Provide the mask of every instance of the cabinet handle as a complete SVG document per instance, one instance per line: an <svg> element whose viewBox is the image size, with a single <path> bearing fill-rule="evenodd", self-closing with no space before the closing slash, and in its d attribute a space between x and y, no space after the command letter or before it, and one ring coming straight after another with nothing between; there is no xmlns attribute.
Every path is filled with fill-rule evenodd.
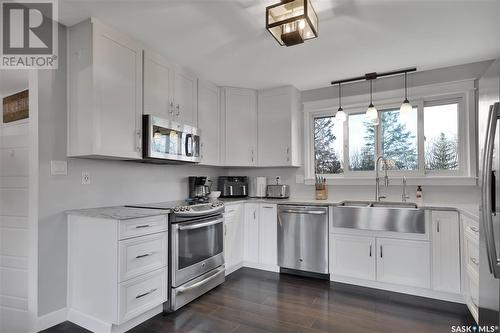
<svg viewBox="0 0 500 333"><path fill-rule="evenodd" d="M180 106L178 103L176 106L177 113L176 111L176 113L177 118L180 114Z"/></svg>
<svg viewBox="0 0 500 333"><path fill-rule="evenodd" d="M290 149L291 148L287 147L286 152L286 156L287 162L290 162L290 155L289 153Z"/></svg>
<svg viewBox="0 0 500 333"><path fill-rule="evenodd" d="M251 149L251 161L253 164L254 160L254 149Z"/></svg>
<svg viewBox="0 0 500 333"><path fill-rule="evenodd" d="M227 225L224 225L224 236L228 235L227 234Z"/></svg>
<svg viewBox="0 0 500 333"><path fill-rule="evenodd" d="M256 218L256 212L254 209L253 216L254 221Z"/></svg>
<svg viewBox="0 0 500 333"><path fill-rule="evenodd" d="M262 206L262 208L271 209L275 207L272 206Z"/></svg>
<svg viewBox="0 0 500 333"><path fill-rule="evenodd" d="M143 294L138 295L137 294L136 299L139 299L152 293L156 291L157 290L159 289L155 288L153 289L150 290L150 291Z"/></svg>
<svg viewBox="0 0 500 333"><path fill-rule="evenodd" d="M136 134L136 151L139 151L139 153L142 149L142 135L141 131L137 131Z"/></svg>
<svg viewBox="0 0 500 333"><path fill-rule="evenodd" d="M472 257L470 257L470 261L477 266L479 265L478 260L476 258Z"/></svg>
<svg viewBox="0 0 500 333"><path fill-rule="evenodd" d="M174 111L174 104L172 100L169 104L169 114L172 115L173 115Z"/></svg>
<svg viewBox="0 0 500 333"><path fill-rule="evenodd" d="M479 230L477 227L473 226L469 226L469 227L474 233L478 233L479 231Z"/></svg>
<svg viewBox="0 0 500 333"><path fill-rule="evenodd" d="M136 256L136 259L139 259L144 258L150 256L154 254L153 252L149 253Z"/></svg>
<svg viewBox="0 0 500 333"><path fill-rule="evenodd" d="M372 257L372 244L370 244L369 251L369 257Z"/></svg>
<svg viewBox="0 0 500 333"><path fill-rule="evenodd" d="M148 225L140 225L135 227L136 229L149 228L150 227L149 223Z"/></svg>
<svg viewBox="0 0 500 333"><path fill-rule="evenodd" d="M381 244L380 247L380 258L383 258L383 248Z"/></svg>
<svg viewBox="0 0 500 333"><path fill-rule="evenodd" d="M441 220L437 219L437 232L440 232L440 221Z"/></svg>

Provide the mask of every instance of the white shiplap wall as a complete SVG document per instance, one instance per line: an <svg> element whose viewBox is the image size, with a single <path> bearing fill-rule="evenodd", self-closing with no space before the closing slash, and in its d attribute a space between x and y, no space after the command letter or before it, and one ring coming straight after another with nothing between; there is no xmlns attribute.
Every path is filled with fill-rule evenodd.
<svg viewBox="0 0 500 333"><path fill-rule="evenodd" d="M25 119L11 124L0 124L0 332L16 333L21 332L28 332L30 323L29 306L28 300L30 235L28 217L29 203L29 123Z"/></svg>

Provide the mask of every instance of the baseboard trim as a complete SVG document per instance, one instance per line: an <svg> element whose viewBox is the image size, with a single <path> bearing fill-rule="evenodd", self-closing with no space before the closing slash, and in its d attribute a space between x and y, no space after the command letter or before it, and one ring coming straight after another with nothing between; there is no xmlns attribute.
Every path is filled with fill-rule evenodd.
<svg viewBox="0 0 500 333"><path fill-rule="evenodd" d="M163 312L163 306L159 305L140 315L131 319L128 321L120 325L116 325L109 323L104 322L101 320L88 315L78 311L74 309L69 309L68 312L67 320L73 323L93 332L106 333L122 333L126 332L136 326L158 314Z"/></svg>
<svg viewBox="0 0 500 333"><path fill-rule="evenodd" d="M267 271L275 272L279 273L280 269L280 267L276 265L270 265L257 263L244 261L242 267L245 267L257 269Z"/></svg>
<svg viewBox="0 0 500 333"><path fill-rule="evenodd" d="M68 312L67 308L63 308L44 315L37 318L37 324L36 326L37 332L42 331L49 328L59 324L62 323L67 320L67 316Z"/></svg>

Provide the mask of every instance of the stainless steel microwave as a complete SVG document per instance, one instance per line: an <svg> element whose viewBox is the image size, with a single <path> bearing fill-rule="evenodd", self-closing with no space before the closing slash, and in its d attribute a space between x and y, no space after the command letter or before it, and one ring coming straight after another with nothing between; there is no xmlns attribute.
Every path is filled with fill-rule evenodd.
<svg viewBox="0 0 500 333"><path fill-rule="evenodd" d="M200 130L191 126L178 123L162 118L151 115L143 115L143 159L155 162L167 162L172 161L197 163L201 161L200 152Z"/></svg>

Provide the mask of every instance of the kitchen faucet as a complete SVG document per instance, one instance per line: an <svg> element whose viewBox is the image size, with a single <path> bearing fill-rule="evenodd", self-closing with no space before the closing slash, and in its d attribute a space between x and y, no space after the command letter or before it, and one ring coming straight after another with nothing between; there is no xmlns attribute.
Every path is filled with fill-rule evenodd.
<svg viewBox="0 0 500 333"><path fill-rule="evenodd" d="M407 193L407 181L406 176L403 176L403 181L402 198L402 202L406 202L409 197L409 195Z"/></svg>
<svg viewBox="0 0 500 333"><path fill-rule="evenodd" d="M375 201L379 202L381 199L385 199L387 197L385 196L381 196L380 193L380 183L379 170L380 162L382 159L384 166L385 174L384 179L384 183L385 187L389 187L389 180L387 171L388 167L387 162L381 154L376 160L375 165L376 178L375 197Z"/></svg>

